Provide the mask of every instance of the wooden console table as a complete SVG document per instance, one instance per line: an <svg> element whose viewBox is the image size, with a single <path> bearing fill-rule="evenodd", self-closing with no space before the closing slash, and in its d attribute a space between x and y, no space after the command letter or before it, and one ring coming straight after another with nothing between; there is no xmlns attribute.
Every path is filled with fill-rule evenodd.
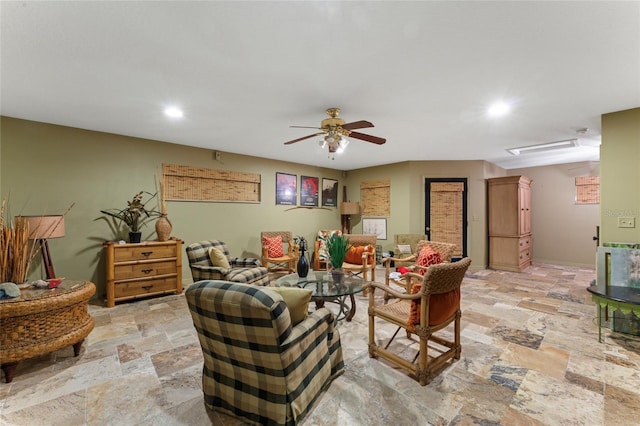
<svg viewBox="0 0 640 426"><path fill-rule="evenodd" d="M38 289L33 287L22 289L20 297L0 300L0 363L7 383L11 382L18 362L58 350L68 346L73 346L75 356L79 355L81 344L93 329L95 322L88 312L87 306L89 299L95 294L96 288L92 282L81 280L64 280L56 289Z"/></svg>
<svg viewBox="0 0 640 426"><path fill-rule="evenodd" d="M106 256L107 307L114 307L117 302L151 296L163 295L173 293L179 295L182 291L182 240L172 239L164 242L152 241L147 241L140 243L130 243L120 244L110 241L103 244Z"/></svg>
<svg viewBox="0 0 640 426"><path fill-rule="evenodd" d="M606 313L608 313L608 309L619 310L626 315L632 312L636 317L640 318L640 288L629 287L625 286L616 286L601 284L596 285L594 284L586 289L592 296L592 300L597 304L598 326L598 341L602 342L601 330L602 326L602 309L604 308Z"/></svg>

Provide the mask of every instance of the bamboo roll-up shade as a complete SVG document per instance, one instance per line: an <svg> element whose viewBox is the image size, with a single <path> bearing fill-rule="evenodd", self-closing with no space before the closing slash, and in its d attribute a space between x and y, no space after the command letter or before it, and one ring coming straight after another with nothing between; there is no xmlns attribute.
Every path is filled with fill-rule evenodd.
<svg viewBox="0 0 640 426"><path fill-rule="evenodd" d="M386 217L390 216L390 180L367 181L360 182L360 193L362 212L362 216L379 217Z"/></svg>
<svg viewBox="0 0 640 426"><path fill-rule="evenodd" d="M435 241L456 244L453 255L462 255L462 247L463 243L462 238L463 233L461 228L463 221L463 201L462 196L464 189L464 184L460 182L446 182L440 183L434 182L431 184L430 223L430 240Z"/></svg>
<svg viewBox="0 0 640 426"><path fill-rule="evenodd" d="M165 196L165 200L180 201L243 202L260 203L261 179L260 174L202 168L178 165L163 164L163 177Z"/></svg>
<svg viewBox="0 0 640 426"><path fill-rule="evenodd" d="M585 176L581 177L576 177L575 181L576 189L576 204L598 204L600 201L600 191L599 176Z"/></svg>

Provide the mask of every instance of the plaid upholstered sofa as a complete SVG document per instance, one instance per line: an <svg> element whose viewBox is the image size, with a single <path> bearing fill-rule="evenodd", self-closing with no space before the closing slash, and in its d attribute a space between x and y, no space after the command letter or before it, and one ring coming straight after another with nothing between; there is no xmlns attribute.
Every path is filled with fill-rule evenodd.
<svg viewBox="0 0 640 426"><path fill-rule="evenodd" d="M268 425L295 425L302 419L334 377L342 373L344 366L339 333L334 327L334 316L327 308L319 308L296 325L292 325L289 311L280 294L269 288L219 281L206 280L190 285L185 293L204 356L203 379L204 402L208 408L238 417L253 424Z"/></svg>
<svg viewBox="0 0 640 426"><path fill-rule="evenodd" d="M256 258L245 258L231 257L228 248L224 242L217 240L207 240L190 244L186 248L186 252L193 280L195 282L202 280L222 280L247 284L262 285L269 285L269 278L267 268L261 266L260 261ZM210 248L215 248L221 251L226 257L230 267L228 268L218 266L214 266L209 254Z"/></svg>

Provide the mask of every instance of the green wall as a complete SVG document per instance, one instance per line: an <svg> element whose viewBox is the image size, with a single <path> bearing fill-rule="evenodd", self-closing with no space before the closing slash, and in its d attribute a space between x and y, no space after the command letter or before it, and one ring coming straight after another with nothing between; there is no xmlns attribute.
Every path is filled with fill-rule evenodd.
<svg viewBox="0 0 640 426"><path fill-rule="evenodd" d="M505 170L483 161L413 161L348 171L347 178L350 199L360 200L360 181L389 179L391 187L391 215L387 220L387 228L388 240L379 242L385 251L393 248L393 235L405 233L424 233L425 221L425 178L466 178L468 185L467 189L468 213L468 256L473 259L472 269L486 268L488 256L487 249L486 178L505 175ZM356 231L361 232L361 225L357 224Z"/></svg>
<svg viewBox="0 0 640 426"><path fill-rule="evenodd" d="M601 171L601 242L617 242L640 243L640 108L604 114L602 120ZM618 228L618 217L635 217L635 228Z"/></svg>
<svg viewBox="0 0 640 426"><path fill-rule="evenodd" d="M155 191L163 162L215 169L257 173L262 177L260 204L187 202L167 202L168 214L173 224L173 235L187 244L205 239L220 239L226 242L233 256L258 256L260 251L259 235L262 230L289 230L312 241L318 229L340 228L339 209L292 209L275 205L275 172L334 179L339 181L338 199L342 201L342 187L346 184L348 199L360 201L360 182L370 180L391 179L391 215L387 220L387 240L378 241L385 251L393 249L393 235L400 233L422 233L424 226L424 179L430 177L462 177L468 179L468 253L473 260L472 269L483 269L487 266L486 207L486 178L507 175L506 170L485 161L414 161L354 170L346 172L223 152L217 161L212 150L17 119L2 116L0 124L0 197L10 199L11 215L62 214L75 202L65 219L66 237L49 241L58 276L89 279L97 285L100 299L105 293L105 273L102 245L105 240L126 239L126 235L114 235L107 222L101 219L100 209L124 207L134 194L140 190ZM38 255L29 278L34 279L44 276ZM354 234L362 231L361 216L354 216L351 220ZM156 239L152 223L143 229L143 239ZM192 282L185 255L183 263L184 283ZM533 259L556 259L536 248ZM577 264L583 261L568 256L557 263ZM545 195L535 203L547 207L552 195ZM556 247L565 243L552 235ZM638 209L638 194L633 208ZM636 195L638 182L636 169Z"/></svg>
<svg viewBox="0 0 640 426"><path fill-rule="evenodd" d="M10 200L11 215L63 214L71 204L76 203L65 217L66 234L64 238L49 240L50 247L57 275L70 278L86 278L97 284L99 298L105 293L105 270L101 244L106 240L127 239L126 234L114 236L107 222L101 219L100 209L121 208L140 190L156 191L156 178L161 175L161 164L168 163L235 171L261 173L261 200L259 204L186 202L167 202L168 216L174 225L172 235L185 241L185 245L202 239L220 239L226 242L233 256L260 256L260 231L265 230L288 230L312 240L318 229L340 227L339 209L298 209L287 211L288 206L275 206L275 172L337 179L341 188L344 182L340 171L252 157L222 153L220 161L215 161L213 151L167 143L2 117L1 128L2 133L1 196ZM35 259L30 279L44 277L39 254ZM156 239L152 223L143 228L143 239ZM192 282L185 255L182 274L185 282Z"/></svg>

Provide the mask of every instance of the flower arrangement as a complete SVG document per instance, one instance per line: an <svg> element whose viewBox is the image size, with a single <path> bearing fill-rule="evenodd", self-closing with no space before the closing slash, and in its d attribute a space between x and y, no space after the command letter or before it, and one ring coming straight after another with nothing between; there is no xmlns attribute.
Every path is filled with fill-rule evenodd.
<svg viewBox="0 0 640 426"><path fill-rule="evenodd" d="M120 209L113 209L101 210L101 213L112 217L121 221L127 225L131 232L140 232L140 227L144 225L149 219L156 217L160 217L161 213L155 210L146 207L147 203L156 197L157 193L153 194L145 191L141 191L133 196L132 201L127 201L127 207ZM150 195L150 198L143 202L144 193Z"/></svg>
<svg viewBox="0 0 640 426"><path fill-rule="evenodd" d="M344 237L343 235L333 234L327 242L327 251L329 254L329 259L333 268L337 269L341 268L344 262L347 253L351 245L350 244L348 238Z"/></svg>

